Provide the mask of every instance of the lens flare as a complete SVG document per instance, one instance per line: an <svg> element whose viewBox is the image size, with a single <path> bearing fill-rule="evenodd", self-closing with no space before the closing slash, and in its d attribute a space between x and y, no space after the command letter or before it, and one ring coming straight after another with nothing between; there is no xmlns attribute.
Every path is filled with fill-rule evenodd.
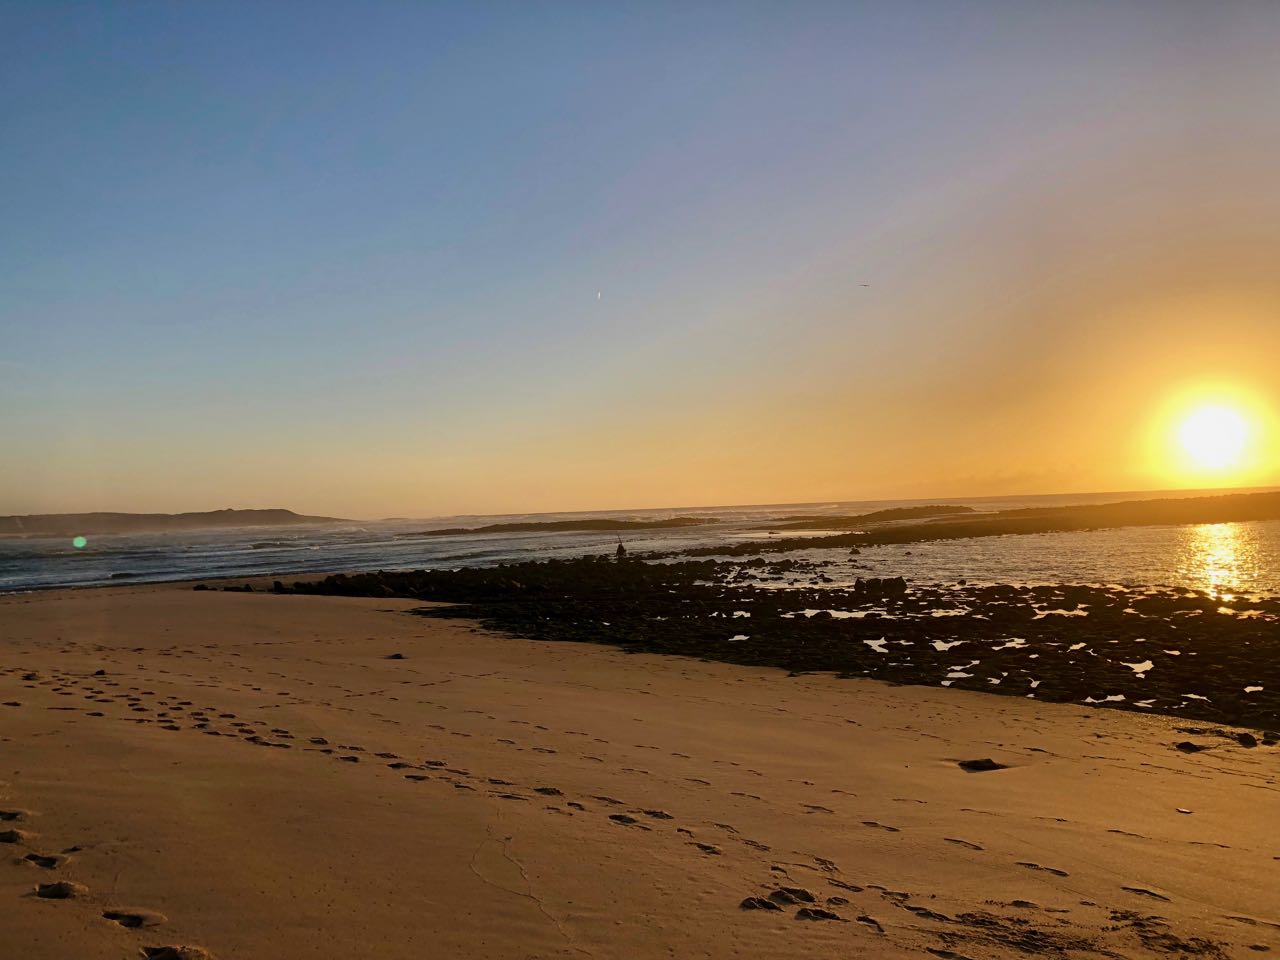
<svg viewBox="0 0 1280 960"><path fill-rule="evenodd" d="M87 538L81 535L78 535L73 538L72 543L73 547L77 549L84 549L87 545Z"/></svg>

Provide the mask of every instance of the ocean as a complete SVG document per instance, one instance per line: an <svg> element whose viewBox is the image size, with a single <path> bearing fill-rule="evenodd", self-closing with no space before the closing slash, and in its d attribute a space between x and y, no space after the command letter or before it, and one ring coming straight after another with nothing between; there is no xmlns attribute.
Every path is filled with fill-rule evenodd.
<svg viewBox="0 0 1280 960"><path fill-rule="evenodd" d="M67 538L0 538L0 591L214 578L384 569L453 568L514 561L613 553L619 535L602 532L490 533L443 537L422 536L422 530L513 522L581 519L585 514L560 513L389 520L316 526L259 527L176 533L94 536L79 549ZM917 583L1074 583L1175 586L1223 595L1280 595L1280 521L1124 528L1095 531L994 537L873 547L854 557L846 550L814 549L787 555L822 561L837 584L862 576L902 576ZM588 516L637 521L692 515L719 521L705 526L625 532L621 538L633 556L768 538L767 522L783 516L852 514L927 503L957 503L983 510L1109 502L1158 496L1148 492L1086 495L761 505L596 512Z"/></svg>

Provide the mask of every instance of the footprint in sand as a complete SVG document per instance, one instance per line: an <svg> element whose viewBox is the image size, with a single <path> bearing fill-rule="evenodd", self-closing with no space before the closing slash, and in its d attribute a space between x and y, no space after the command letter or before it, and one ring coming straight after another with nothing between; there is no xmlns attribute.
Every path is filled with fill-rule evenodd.
<svg viewBox="0 0 1280 960"><path fill-rule="evenodd" d="M900 829L892 826L882 824L876 821L864 821L861 823L865 826L876 828L895 833L900 832Z"/></svg>
<svg viewBox="0 0 1280 960"><path fill-rule="evenodd" d="M3 831L0 831L0 843L15 844L23 844L29 842L35 835L15 828Z"/></svg>
<svg viewBox="0 0 1280 960"><path fill-rule="evenodd" d="M1065 877L1069 876L1068 872L1058 869L1044 866L1030 862L1017 862L1017 865L1030 869L1046 872L1059 877Z"/></svg>
<svg viewBox="0 0 1280 960"><path fill-rule="evenodd" d="M864 888L860 886L844 881L838 879L828 878L828 883L836 887L850 892L859 893L863 892Z"/></svg>
<svg viewBox="0 0 1280 960"><path fill-rule="evenodd" d="M42 899L64 900L82 897L88 893L88 889L83 885L68 881L56 881L51 883L38 884L34 892L35 896Z"/></svg>
<svg viewBox="0 0 1280 960"><path fill-rule="evenodd" d="M101 917L127 928L138 928L156 926L166 923L168 919L163 915L152 911L128 909L104 911Z"/></svg>
<svg viewBox="0 0 1280 960"><path fill-rule="evenodd" d="M823 921L837 921L844 922L842 918L837 914L831 911L816 907L804 907L797 911L795 919L800 920Z"/></svg>
<svg viewBox="0 0 1280 960"><path fill-rule="evenodd" d="M142 957L146 960L214 960L213 955L200 947L188 945L180 945L176 946L166 946L146 947L142 948Z"/></svg>
<svg viewBox="0 0 1280 960"><path fill-rule="evenodd" d="M967 772L988 772L1008 769L1008 765L1000 763L990 758L980 758L976 759L958 761L957 765Z"/></svg>
<svg viewBox="0 0 1280 960"><path fill-rule="evenodd" d="M28 815L27 811L19 810L0 810L0 822L13 822L24 821Z"/></svg>
<svg viewBox="0 0 1280 960"><path fill-rule="evenodd" d="M1170 898L1149 889L1127 886L1122 886L1121 889L1135 894L1165 902L1172 902Z"/></svg>
<svg viewBox="0 0 1280 960"><path fill-rule="evenodd" d="M816 897L807 889L795 887L780 887L768 894L767 898L775 904L786 905L813 904L817 902Z"/></svg>
<svg viewBox="0 0 1280 960"><path fill-rule="evenodd" d="M963 839L946 837L948 838L943 838L948 842L959 845L971 850L980 851L984 851L983 847L975 843Z"/></svg>
<svg viewBox="0 0 1280 960"><path fill-rule="evenodd" d="M626 826L632 826L647 831L651 829L630 816L625 814L613 814L608 817L613 822Z"/></svg>
<svg viewBox="0 0 1280 960"><path fill-rule="evenodd" d="M33 852L27 854L23 857L23 861L44 869L54 869L66 862L67 858L63 856L55 855L44 855Z"/></svg>
<svg viewBox="0 0 1280 960"><path fill-rule="evenodd" d="M923 918L945 923L953 922L953 918L946 915L931 910L922 906L905 903L902 905L905 910Z"/></svg>

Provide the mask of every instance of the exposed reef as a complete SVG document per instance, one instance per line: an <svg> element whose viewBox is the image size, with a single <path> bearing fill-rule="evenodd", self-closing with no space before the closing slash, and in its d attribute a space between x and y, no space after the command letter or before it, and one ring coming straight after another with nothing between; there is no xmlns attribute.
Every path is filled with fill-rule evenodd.
<svg viewBox="0 0 1280 960"><path fill-rule="evenodd" d="M680 655L798 672L825 671L904 684L943 685L984 692L1137 710L1259 729L1265 744L1280 725L1280 599L1227 602L1186 590L1089 586L911 585L901 578L863 579L849 588L825 587L820 567L798 561L648 563L587 558L443 571L384 572L330 576L318 581L275 585L278 592L409 598L455 604L421 609L422 616L475 619L492 628L527 638L612 644L631 651ZM769 582L805 576L809 583L781 590Z"/></svg>

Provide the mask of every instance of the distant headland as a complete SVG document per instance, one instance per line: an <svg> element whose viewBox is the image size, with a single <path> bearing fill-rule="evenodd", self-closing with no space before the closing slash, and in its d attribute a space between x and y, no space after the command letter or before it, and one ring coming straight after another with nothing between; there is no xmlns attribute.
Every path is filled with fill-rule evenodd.
<svg viewBox="0 0 1280 960"><path fill-rule="evenodd" d="M164 532L243 527L287 526L346 522L339 518L300 515L287 509L224 509L212 511L171 514L151 514L104 512L0 516L0 536L80 536L153 532Z"/></svg>
<svg viewBox="0 0 1280 960"><path fill-rule="evenodd" d="M609 532L618 532L657 529L672 529L718 523L718 519L682 516L653 520L622 520L606 518L592 518L575 520L504 522L469 528L457 527L421 531L401 536L452 536L493 533L590 531Z"/></svg>

